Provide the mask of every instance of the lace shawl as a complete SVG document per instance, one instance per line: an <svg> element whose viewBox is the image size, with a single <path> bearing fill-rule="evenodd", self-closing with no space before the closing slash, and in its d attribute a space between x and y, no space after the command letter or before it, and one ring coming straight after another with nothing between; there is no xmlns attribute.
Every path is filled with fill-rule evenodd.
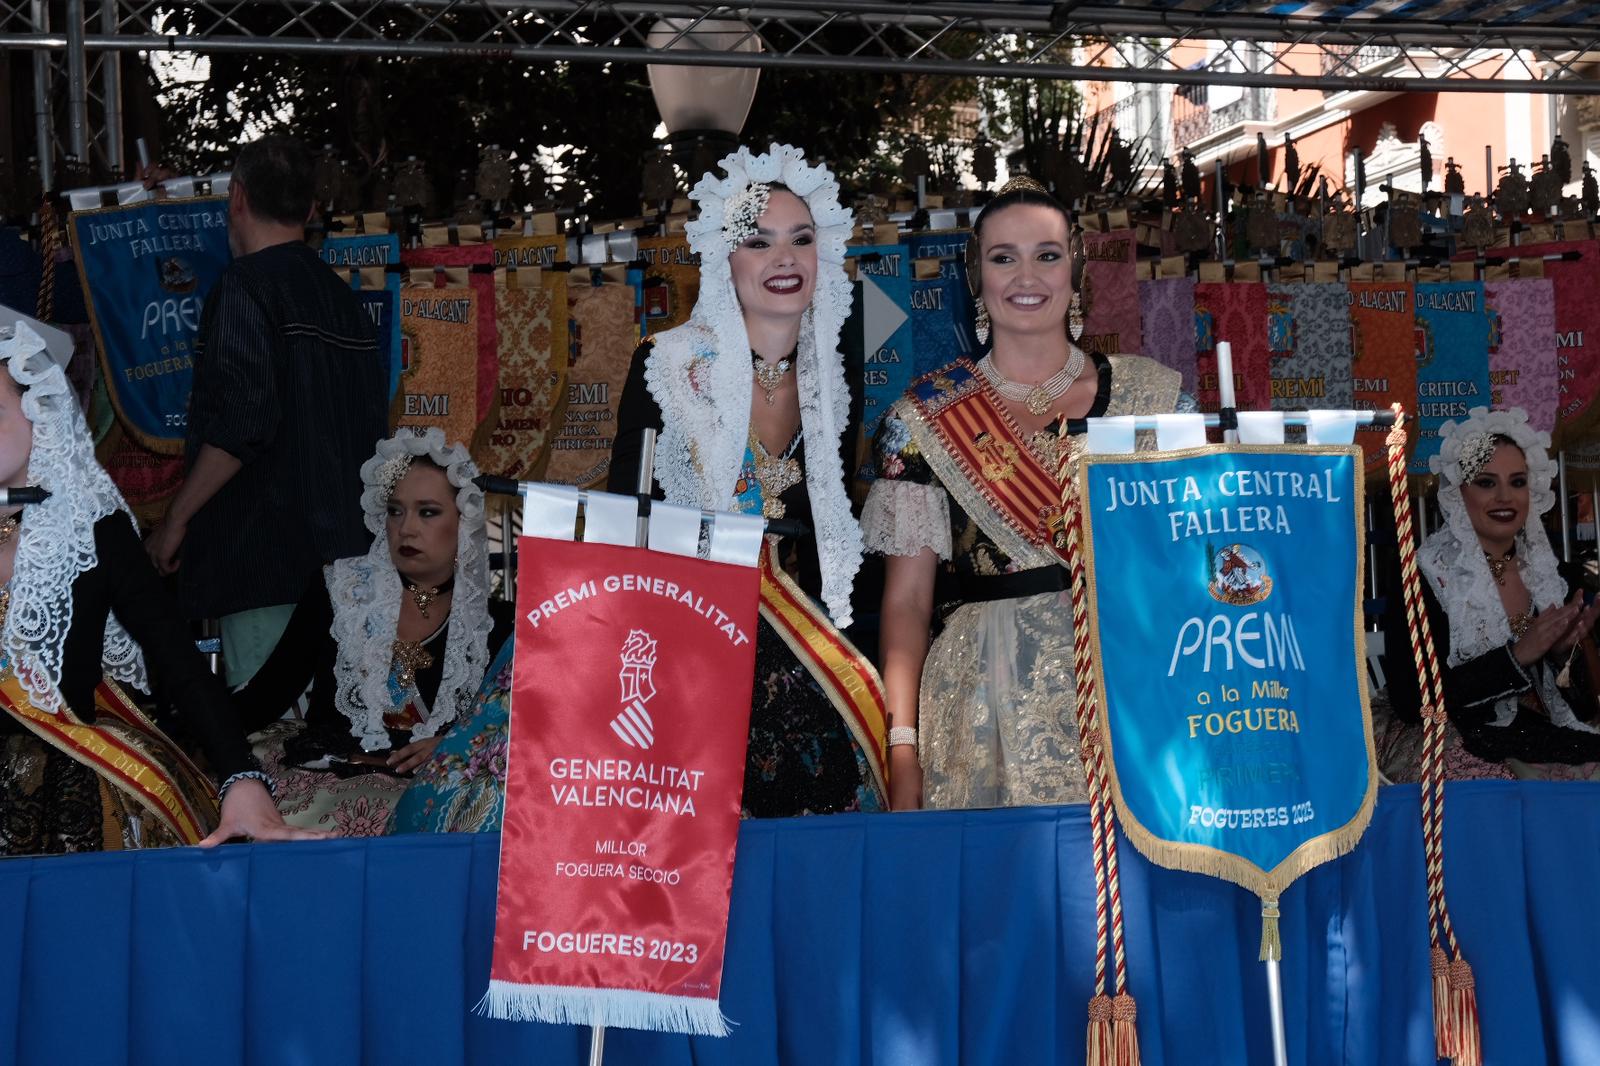
<svg viewBox="0 0 1600 1066"><path fill-rule="evenodd" d="M60 686L64 645L74 619L73 583L98 564L93 528L100 519L120 510L136 526L132 513L107 472L98 464L82 410L60 367L51 359L43 339L23 322L16 322L8 337L0 336L0 356L16 383L25 387L20 410L34 428L28 466L29 482L52 493L45 502L27 507L19 534L12 579L10 603L0 642L18 679L36 708L53 714L61 710ZM147 692L149 683L142 651L113 614L106 621L102 664L106 675Z"/></svg>
<svg viewBox="0 0 1600 1066"><path fill-rule="evenodd" d="M657 337L645 368L646 384L661 410L664 425L657 448L654 473L669 502L721 511L735 509L735 489L747 445L752 384L750 345L728 262L733 247L723 230L728 202L754 183L781 182L806 203L816 228L818 268L812 304L802 319L796 369L806 453L805 474L823 577L822 598L835 624L848 627L851 620L850 592L862 557L862 534L850 508L838 445L848 419L849 396L837 343L851 304L851 284L843 269L845 245L853 230L852 214L838 203L838 185L825 167L807 165L800 149L774 144L766 154L754 155L744 146L719 163L727 177L708 172L693 189L700 215L685 227L691 247L700 257L700 291L690 321Z"/></svg>
<svg viewBox="0 0 1600 1066"><path fill-rule="evenodd" d="M380 470L396 456L426 456L441 467L457 490L456 501L461 514L452 602L441 683L426 717L411 730L412 740L433 737L472 703L489 661L488 637L493 625L488 610L489 575L484 496L472 479L479 474L463 445L448 445L440 429L432 426L420 435L405 431L378 444L376 454L362 465L363 494L361 500L367 526L376 536L366 555L337 560L325 568L325 579L333 610L332 634L337 642L334 703L351 724L351 731L366 751L383 750L391 743L382 717L392 706L389 684L403 585L391 557L386 530L387 501L392 487L381 482Z"/></svg>
<svg viewBox="0 0 1600 1066"><path fill-rule="evenodd" d="M1517 535L1517 554L1534 609L1545 610L1563 604L1568 590L1539 517L1554 505L1555 462L1547 455L1549 435L1533 430L1521 408L1492 412L1477 406L1462 423L1445 422L1440 431L1441 451L1430 460L1430 469L1440 476L1438 498L1445 524L1425 540L1417 562L1448 617L1451 646L1447 665L1456 666L1511 643L1514 638L1499 592L1462 496L1462 453L1466 438L1483 433L1502 435L1515 442L1524 454L1528 468L1530 500L1528 520ZM1559 692L1553 670L1527 671L1554 724L1587 732L1596 731L1578 720ZM1497 701L1492 726L1509 726L1519 709L1516 696Z"/></svg>

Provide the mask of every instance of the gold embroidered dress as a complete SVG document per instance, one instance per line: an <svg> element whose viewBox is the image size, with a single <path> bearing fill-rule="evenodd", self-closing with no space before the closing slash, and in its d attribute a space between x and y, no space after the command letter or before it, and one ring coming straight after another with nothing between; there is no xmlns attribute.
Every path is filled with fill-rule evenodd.
<svg viewBox="0 0 1600 1066"><path fill-rule="evenodd" d="M941 559L935 594L943 624L925 659L919 696L919 756L924 776L924 806L931 808L961 808L1081 802L1087 800L1075 718L1071 615L1057 542L1061 532L1054 429L1026 441L974 364L962 359L918 380L885 418L876 437L878 472L861 520L868 549L889 555L912 555L931 547ZM1099 386L1090 417L1193 410L1193 401L1180 392L1180 375L1145 357L1093 355Z"/></svg>

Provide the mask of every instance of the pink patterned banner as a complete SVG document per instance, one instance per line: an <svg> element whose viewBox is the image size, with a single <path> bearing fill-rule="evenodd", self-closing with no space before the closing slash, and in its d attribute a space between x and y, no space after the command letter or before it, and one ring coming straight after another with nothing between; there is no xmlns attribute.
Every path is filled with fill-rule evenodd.
<svg viewBox="0 0 1600 1066"><path fill-rule="evenodd" d="M1486 281L1485 290L1490 319L1489 359L1492 406L1497 409L1519 406L1528 412L1531 426L1549 433L1555 429L1560 398L1560 385L1556 345L1556 301L1553 281L1546 278Z"/></svg>
<svg viewBox="0 0 1600 1066"><path fill-rule="evenodd" d="M1136 271L1137 243L1133 229L1124 229L1101 233L1086 233L1083 237L1085 261L1082 296L1085 309L1085 329L1079 344L1085 351L1106 354L1124 353L1137 354L1143 351L1140 300Z"/></svg>

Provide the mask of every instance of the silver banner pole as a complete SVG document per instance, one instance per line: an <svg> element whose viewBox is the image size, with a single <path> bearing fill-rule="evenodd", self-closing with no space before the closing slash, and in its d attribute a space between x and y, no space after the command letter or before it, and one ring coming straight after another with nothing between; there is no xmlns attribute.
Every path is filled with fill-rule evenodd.
<svg viewBox="0 0 1600 1066"><path fill-rule="evenodd" d="M1268 986L1269 1009L1272 1028L1273 1052L1275 1066L1288 1066L1288 1062L1279 960L1270 959L1265 962Z"/></svg>
<svg viewBox="0 0 1600 1066"><path fill-rule="evenodd" d="M636 493L641 496L650 496L653 485L653 467L657 433L654 429L645 429L641 443L639 468L636 483ZM592 1026L588 1066L603 1066L605 1035L605 1026ZM648 547L649 519L648 514L641 514L637 520L636 547Z"/></svg>

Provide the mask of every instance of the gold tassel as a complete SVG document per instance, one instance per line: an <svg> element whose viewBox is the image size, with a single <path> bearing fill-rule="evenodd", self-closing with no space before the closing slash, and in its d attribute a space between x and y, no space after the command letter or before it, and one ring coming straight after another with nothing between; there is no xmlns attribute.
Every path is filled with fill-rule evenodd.
<svg viewBox="0 0 1600 1066"><path fill-rule="evenodd" d="M1442 947L1435 945L1431 950L1430 956L1436 1053L1439 1058L1451 1058L1456 1048L1450 1018L1449 960Z"/></svg>
<svg viewBox="0 0 1600 1066"><path fill-rule="evenodd" d="M1086 1066L1116 1066L1114 1059L1115 1047L1113 1032L1113 1005L1111 997L1101 993L1091 998L1088 1007L1088 1037Z"/></svg>
<svg viewBox="0 0 1600 1066"><path fill-rule="evenodd" d="M1130 992L1122 992L1115 996L1112 1002L1115 1055L1115 1066L1140 1066L1140 1056L1136 1022L1137 1016L1136 1002Z"/></svg>
<svg viewBox="0 0 1600 1066"><path fill-rule="evenodd" d="M1259 962L1280 961L1282 957L1281 937L1279 926L1280 909L1276 897L1270 900L1263 898L1262 903L1262 931L1259 954Z"/></svg>
<svg viewBox="0 0 1600 1066"><path fill-rule="evenodd" d="M1470 965L1459 954L1448 968L1450 1011L1455 1045L1452 1057L1452 1066L1483 1066L1479 1021L1475 990L1475 980Z"/></svg>

